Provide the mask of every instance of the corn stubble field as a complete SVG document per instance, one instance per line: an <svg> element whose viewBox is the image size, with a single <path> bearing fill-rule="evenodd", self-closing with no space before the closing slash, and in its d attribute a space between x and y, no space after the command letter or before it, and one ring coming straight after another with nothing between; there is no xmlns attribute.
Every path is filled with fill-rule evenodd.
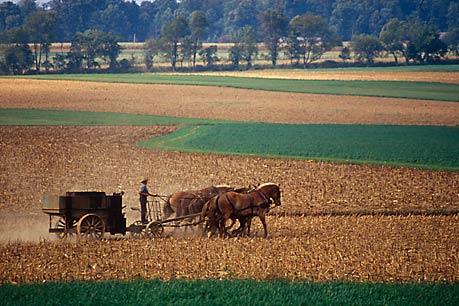
<svg viewBox="0 0 459 306"><path fill-rule="evenodd" d="M459 173L365 165L349 165L295 160L154 151L135 147L137 141L153 136L170 133L175 127L0 127L0 283L20 283L56 280L87 280L148 278L173 279L224 279L247 278L261 280L281 279L296 280L331 280L385 282L441 281L454 282L459 281L459 216L453 213L459 208ZM181 189L196 189L223 183L239 186L271 181L281 184L282 192L282 206L274 208L267 220L270 237L263 239L260 221L254 221L253 238L214 239L202 238L197 228L181 231L167 231L167 237L153 240L136 240L126 236L108 237L102 241L76 242L57 241L47 233L48 219L41 211L40 199L44 193L61 194L68 190L100 190L109 193L123 189L126 193L122 201L129 207L136 207L138 178L144 175L150 176L153 191L165 195ZM82 93L79 100L100 109L105 101L118 101L103 84L97 84L99 96ZM61 92L51 80L48 84L55 89L51 108L57 108L58 96L62 101L61 109L79 109L78 103L69 103L65 90ZM8 101L8 107L21 107L28 90L19 81L24 97L12 84L10 91L15 93ZM138 102L126 100L124 112L138 111ZM128 223L138 219L137 213L126 209ZM144 105L161 112L155 103L147 100ZM327 97L327 101L341 101L341 97ZM396 100L402 108L410 109L403 101ZM220 89L199 88L214 93ZM178 101L176 107L183 106L187 101ZM345 120L351 120L353 112L349 112ZM356 111L356 124L362 115ZM302 100L309 95L294 95ZM216 109L227 106L214 104ZM454 113L455 103L449 103ZM330 102L328 112L334 109ZM259 113L256 103L252 106ZM445 108L445 115L452 111Z"/></svg>
<svg viewBox="0 0 459 306"><path fill-rule="evenodd" d="M459 259L458 217L392 217L370 216L334 217L324 216L299 218L285 217L269 217L268 221L273 235L269 239L255 238L215 239L201 238L169 238L150 240L105 240L98 242L68 243L62 242L20 243L3 244L0 248L1 260L1 278L3 282L21 283L26 282L41 282L45 280L86 280L156 278L167 280L179 278L194 279L214 278L219 279L247 278L261 280L282 279L297 280L312 279L317 281L344 280L349 281L390 282L435 281L455 282L458 278L457 263Z"/></svg>

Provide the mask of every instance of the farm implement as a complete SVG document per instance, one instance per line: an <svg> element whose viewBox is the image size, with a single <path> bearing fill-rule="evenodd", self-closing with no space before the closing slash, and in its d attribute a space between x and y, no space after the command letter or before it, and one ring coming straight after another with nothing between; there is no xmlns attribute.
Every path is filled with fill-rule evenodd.
<svg viewBox="0 0 459 306"><path fill-rule="evenodd" d="M187 222L179 223L183 220L196 217L200 214L194 214L162 220L161 206L160 200L164 198L160 196L155 197L147 203L147 223L142 223L139 219L128 226L127 227L125 214L123 210L126 206L122 206L122 199L123 193L115 193L107 196L105 192L86 191L82 192L67 192L62 196L44 196L42 202L42 211L49 215L49 232L54 233L61 239L71 238L75 236L79 239L102 239L106 233L113 235L118 234L125 235L128 231L135 238L154 238L164 236L164 227L168 226L173 227L196 225L200 222ZM131 208L135 211L139 208Z"/></svg>

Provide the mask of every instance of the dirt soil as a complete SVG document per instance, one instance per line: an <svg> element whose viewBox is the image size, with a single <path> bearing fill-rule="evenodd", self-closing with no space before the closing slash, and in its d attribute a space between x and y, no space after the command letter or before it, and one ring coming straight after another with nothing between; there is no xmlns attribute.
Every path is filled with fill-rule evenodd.
<svg viewBox="0 0 459 306"><path fill-rule="evenodd" d="M401 71L383 71L379 70L373 71L351 71L347 70L339 71L315 71L300 69L295 70L253 70L241 72L211 72L205 74L212 75L221 75L245 77L277 78L288 79L317 80L342 80L349 81L356 80L387 81L398 81L421 82L439 82L444 83L459 84L459 72L431 72L419 71L415 72Z"/></svg>
<svg viewBox="0 0 459 306"><path fill-rule="evenodd" d="M384 212L455 210L459 208L459 173L361 165L349 165L292 160L166 152L138 148L133 145L141 139L170 133L175 127L32 127L0 127L0 259L0 283L52 280L129 278L136 277L188 278L211 277L217 278L252 277L259 279L282 278L296 279L301 278L384 281L459 280L457 229L459 224L458 216L384 216ZM0 79L0 107L24 107L140 113L144 107L147 113L193 117L304 123L331 122L337 123L454 124L453 117L458 115L457 103L363 98L354 97L347 102L346 116L333 114L349 98L295 94L282 94L218 88L37 81ZM138 212L131 211L129 207L136 207L138 182L141 176L150 177L150 191L166 195L178 190L202 188L223 183L239 186L273 181L280 184L283 192L282 204L268 220L272 240L248 239L226 241L195 238L181 240L174 238L155 241L107 241L92 245L58 244L50 242L35 243L41 239L50 239L47 216L41 212L41 199L44 194L60 194L72 190L99 190L109 193L123 190L128 223L138 219ZM174 256L173 252L193 257L195 263L177 269L167 264ZM313 214L362 212L372 211L381 215L364 217L349 216L339 217L315 216ZM248 266L243 265L234 258L247 258ZM289 101L285 109L280 102L281 98ZM255 230L255 236L261 236L259 223ZM144 253L129 260L140 249ZM351 105L353 101L362 101L360 106ZM315 110L311 114L307 105L313 105ZM212 260L202 261L211 254ZM109 258L108 253L118 254ZM269 254L270 261L263 260Z"/></svg>
<svg viewBox="0 0 459 306"><path fill-rule="evenodd" d="M312 124L317 123L423 125L445 125L454 126L459 124L459 103L386 98L324 95L259 91L213 87L122 84L83 82L28 80L16 79L0 79L0 99L2 108L26 108L59 109L102 112L142 113L158 115L197 118L205 118L282 123Z"/></svg>

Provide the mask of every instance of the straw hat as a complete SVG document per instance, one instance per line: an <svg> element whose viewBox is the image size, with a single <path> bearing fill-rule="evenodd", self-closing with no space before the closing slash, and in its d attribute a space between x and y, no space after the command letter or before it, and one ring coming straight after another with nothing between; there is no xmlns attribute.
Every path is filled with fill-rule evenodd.
<svg viewBox="0 0 459 306"><path fill-rule="evenodd" d="M140 179L142 180L138 181L141 183L143 183L148 181L148 178L144 177Z"/></svg>

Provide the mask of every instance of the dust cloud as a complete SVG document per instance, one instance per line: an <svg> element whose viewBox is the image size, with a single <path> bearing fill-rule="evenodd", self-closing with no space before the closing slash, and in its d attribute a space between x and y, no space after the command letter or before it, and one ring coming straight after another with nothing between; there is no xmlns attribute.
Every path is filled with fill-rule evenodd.
<svg viewBox="0 0 459 306"><path fill-rule="evenodd" d="M34 212L19 214L18 213L10 214L3 212L0 215L0 243L15 242L19 241L22 242L38 242L42 240L54 240L56 236L48 232L49 224L49 217L42 213Z"/></svg>

